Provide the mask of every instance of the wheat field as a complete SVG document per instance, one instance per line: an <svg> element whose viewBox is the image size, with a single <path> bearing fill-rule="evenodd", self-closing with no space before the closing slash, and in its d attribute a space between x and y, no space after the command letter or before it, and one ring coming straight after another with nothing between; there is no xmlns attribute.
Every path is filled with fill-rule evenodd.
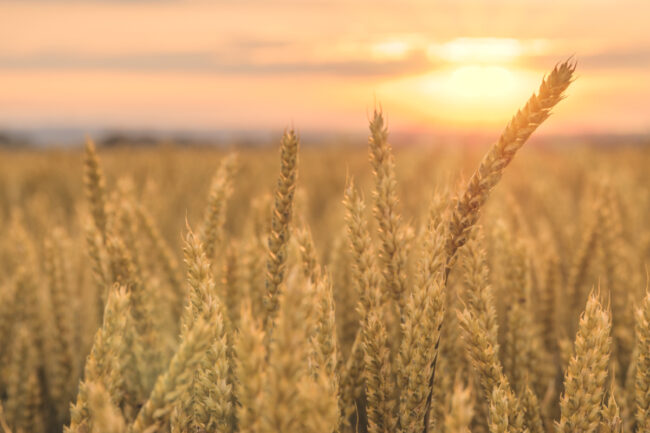
<svg viewBox="0 0 650 433"><path fill-rule="evenodd" d="M494 143L465 153L451 149L391 148L384 114L378 108L370 117L368 149L302 147L298 133L287 129L276 149L229 153L207 148L97 149L89 139L83 151L4 151L0 157L0 424L5 433L155 433L276 433L650 432L650 295L647 290L647 268L650 257L650 152L643 148L520 148L548 116L574 78L573 63L558 64Z"/></svg>

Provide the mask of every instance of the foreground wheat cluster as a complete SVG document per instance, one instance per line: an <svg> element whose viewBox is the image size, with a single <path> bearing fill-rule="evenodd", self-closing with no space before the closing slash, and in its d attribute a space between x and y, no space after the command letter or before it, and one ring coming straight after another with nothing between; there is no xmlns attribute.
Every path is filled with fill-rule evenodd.
<svg viewBox="0 0 650 433"><path fill-rule="evenodd" d="M114 180L104 174L124 169L124 154L107 153L102 164L92 143L85 145L83 190L66 165L77 165L78 155L57 154L44 161L33 155L9 155L1 181L2 235L0 242L0 396L3 402L0 423L5 432L136 433L147 432L294 433L628 432L650 432L650 296L646 292L646 266L650 253L648 174L637 156L624 155L627 172L596 159L582 166L541 156L509 183L508 193L486 201L520 147L549 114L573 79L574 66L569 62L557 66L511 121L466 182L444 181L443 161L417 165L421 156L409 160L411 185L400 187L382 112L375 112L370 122L369 150L373 176L348 176L345 185L328 175L326 150L305 166L317 188L302 187L298 181L299 138L287 131L281 141L280 172L273 190L253 186L255 179L272 179L266 160L251 169L243 155L222 157L207 192L203 185L213 158L170 150L132 152L129 174ZM429 190L422 185L437 171ZM370 200L360 191L372 188Z"/></svg>

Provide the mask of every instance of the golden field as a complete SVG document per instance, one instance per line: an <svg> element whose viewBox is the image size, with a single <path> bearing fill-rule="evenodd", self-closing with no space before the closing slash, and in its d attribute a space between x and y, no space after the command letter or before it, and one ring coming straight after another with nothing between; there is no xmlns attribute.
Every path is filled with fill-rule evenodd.
<svg viewBox="0 0 650 433"><path fill-rule="evenodd" d="M368 147L309 147L291 130L278 139L278 149L239 150L236 154L209 148L98 149L89 141L83 150L3 151L0 156L0 421L5 432L221 432L225 433L440 432L644 432L650 430L650 296L647 291L647 268L650 257L650 151L645 147L523 146L529 135L544 121L570 82L574 66L564 63L553 71L495 144L481 147L391 148L383 114L377 110L371 118Z"/></svg>

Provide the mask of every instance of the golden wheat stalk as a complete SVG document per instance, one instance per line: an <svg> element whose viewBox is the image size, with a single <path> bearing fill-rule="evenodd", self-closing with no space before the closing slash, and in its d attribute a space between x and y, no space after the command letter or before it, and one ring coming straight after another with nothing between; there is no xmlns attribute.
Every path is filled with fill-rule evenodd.
<svg viewBox="0 0 650 433"><path fill-rule="evenodd" d="M319 261L316 252L310 229L305 225L296 231L295 236L299 249L304 274L306 278L314 282L318 280L320 271Z"/></svg>
<svg viewBox="0 0 650 433"><path fill-rule="evenodd" d="M303 285L295 278L290 278L280 298L280 308L269 349L265 391L260 428L260 433L270 433L290 431L300 431L300 426L306 415L303 411L305 403L300 394L299 390L301 381L307 376L308 370L307 360L309 356L309 350L307 342L307 333L313 326L313 318L311 314L311 306L307 301Z"/></svg>
<svg viewBox="0 0 650 433"><path fill-rule="evenodd" d="M399 215L394 162L391 147L387 140L388 134L381 111L376 109L370 122L370 135L369 140L370 160L372 165L375 182L374 196L375 202L374 212L379 228L379 236L381 243L380 257L382 266L384 289L395 301L401 310L404 305L404 295L406 291L406 241L404 229Z"/></svg>
<svg viewBox="0 0 650 433"><path fill-rule="evenodd" d="M103 385L94 383L88 383L88 400L89 410L92 428L91 433L126 433L126 423L119 408L111 401L110 395Z"/></svg>
<svg viewBox="0 0 650 433"><path fill-rule="evenodd" d="M136 355L138 348L134 346L135 332L133 328L133 321L130 310L130 295L124 287L116 287L110 292L103 317L103 323L101 328L96 332L92 348L85 364L84 380L80 383L76 401L70 409L71 419L68 429L71 433L86 431L90 422L88 383L101 383L109 393L113 402L119 406L127 418L133 417L142 397L143 391L139 374L140 369Z"/></svg>
<svg viewBox="0 0 650 433"><path fill-rule="evenodd" d="M266 313L264 322L265 330L270 329L278 308L278 294L284 279L284 270L287 258L287 250L291 231L290 226L293 210L293 199L297 181L299 140L295 132L291 129L283 135L281 143L281 168L275 193L275 202L271 220L271 230L268 240L268 249L266 279L265 284L267 293L264 299Z"/></svg>
<svg viewBox="0 0 650 433"><path fill-rule="evenodd" d="M266 359L266 352L264 344L264 333L261 327L253 315L250 302L245 302L242 307L240 317L240 326L235 345L236 359L236 373L239 381L237 389L237 396L239 404L237 408L237 416L239 429L243 432L258 433L260 429L267 364Z"/></svg>
<svg viewBox="0 0 650 433"><path fill-rule="evenodd" d="M367 406L368 414L368 432L373 433L388 433L397 431L398 419L396 415L397 403L394 398L394 387L387 330L383 323L380 306L376 306L370 311L364 324L363 335L363 340L365 367L363 372L366 385Z"/></svg>
<svg viewBox="0 0 650 433"><path fill-rule="evenodd" d="M185 416L183 420L177 422L181 430L199 430L203 429L224 433L229 431L234 412L232 401L232 384L229 379L230 333L230 325L224 303L217 294L211 270L209 258L205 254L201 241L190 231L187 237L184 251L190 289L188 303L181 328L185 330L190 329L197 320L203 319L213 327L213 338L201 362L197 367L192 384L184 398L180 403L180 409Z"/></svg>
<svg viewBox="0 0 650 433"><path fill-rule="evenodd" d="M445 229L442 212L444 207L442 198L437 196L431 209L425 235L423 256L418 270L417 283L408 297L403 310L402 329L402 340L399 354L398 385L401 391L400 400L400 424L405 431L420 431L429 421L429 413L425 412L429 388L428 384L431 379L433 361L438 355L438 351L429 349L435 346L439 338L438 333L446 311L446 295L444 288L442 269L444 262L444 249Z"/></svg>
<svg viewBox="0 0 650 433"><path fill-rule="evenodd" d="M95 226L100 232L104 244L107 239L107 220L105 180L97 155L93 140L87 139L85 144L84 165L84 176L86 195L91 208L91 212Z"/></svg>
<svg viewBox="0 0 650 433"><path fill-rule="evenodd" d="M73 395L77 373L74 368L74 334L72 317L70 305L70 294L66 278L66 272L63 265L64 252L61 245L61 233L57 230L52 238L46 240L45 249L45 264L50 292L54 330L52 337L48 339L52 356L51 360L48 364L49 375L48 379L50 393L53 400L59 402L57 409L57 417L62 424L69 410L69 403Z"/></svg>
<svg viewBox="0 0 650 433"><path fill-rule="evenodd" d="M347 413L344 420L346 420L355 412L356 402L363 396L364 379L362 371L364 367L364 339L363 332L365 328L367 316L372 307L371 302L378 295L380 299L378 303L383 304L387 296L379 290L380 284L380 275L376 269L372 243L365 214L365 204L354 184L352 177L346 186L343 203L346 209L346 222L348 238L352 254L352 269L358 301L356 307L361 323L352 345L350 354L341 375L341 393Z"/></svg>
<svg viewBox="0 0 650 433"><path fill-rule="evenodd" d="M576 64L569 60L553 68L552 72L543 80L537 93L532 95L526 104L511 120L496 143L483 158L477 170L473 173L463 194L459 197L452 213L449 225L449 233L446 245L447 259L447 276L453 263L457 249L466 242L469 230L476 222L480 215L480 211L492 190L502 177L505 167L510 163L514 156L540 124L550 116L551 109L564 97L564 92L572 82Z"/></svg>
<svg viewBox="0 0 650 433"><path fill-rule="evenodd" d="M487 399L505 378L499 356L498 325L492 288L488 283L488 270L485 261L485 251L480 245L480 239L478 233L469 238L462 250L463 258L463 274L465 281L466 291L465 308L458 312L458 318L466 348L468 359L479 374L479 380Z"/></svg>
<svg viewBox="0 0 650 433"><path fill-rule="evenodd" d="M153 247L152 249L162 266L172 289L172 300L171 300L174 317L177 321L181 317L183 303L186 294L179 275L179 268L178 263L173 251L163 237L155 223L152 217L144 206L141 205L136 207L136 211L140 224Z"/></svg>
<svg viewBox="0 0 650 433"><path fill-rule="evenodd" d="M231 154L222 160L218 168L211 185L208 200L208 206L200 233L200 238L204 246L205 253L209 260L213 260L215 253L223 241L223 228L226 218L226 208L228 200L232 192L232 178L236 168L237 158L235 154Z"/></svg>
<svg viewBox="0 0 650 433"><path fill-rule="evenodd" d="M16 431L30 431L43 432L43 420L40 408L42 401L42 393L41 386L38 380L38 368L35 349L28 327L22 326L16 332L16 337L11 353L11 362L9 366L12 373L6 389L7 394L6 407L8 424Z"/></svg>
<svg viewBox="0 0 650 433"><path fill-rule="evenodd" d="M445 281L448 277L458 250L467 240L469 232L479 219L480 211L490 193L500 179L506 166L510 163L516 153L540 124L550 116L550 111L564 96L564 92L572 82L575 65L572 60L568 60L554 68L552 72L543 80L537 93L532 95L525 105L511 120L502 133L496 144L489 150L472 176L465 191L457 200L456 206L451 213L445 249L446 250ZM425 413L430 411L434 380L436 359L434 358L430 383L429 395L426 406ZM428 433L428 423L424 425L423 433ZM435 348L439 345L437 341Z"/></svg>
<svg viewBox="0 0 650 433"><path fill-rule="evenodd" d="M142 407L134 421L129 427L130 433L142 433L146 431L153 431L164 422L168 420L173 408L185 394L191 386L195 371L205 357L205 353L214 339L214 325L206 322L203 318L199 318L184 334L182 341L176 353L172 359L166 372L159 376L147 401Z"/></svg>
<svg viewBox="0 0 650 433"><path fill-rule="evenodd" d="M521 405L524 411L524 422L530 433L543 433L546 431L543 423L540 404L536 395L526 383L521 394Z"/></svg>
<svg viewBox="0 0 650 433"><path fill-rule="evenodd" d="M346 209L346 222L349 242L353 255L353 262L352 267L359 300L359 304L357 308L362 320L370 309L372 292L379 289L380 279L376 267L373 248L367 221L365 217L365 203L355 186L354 180L350 179L346 188L343 202ZM382 301L386 298L382 297Z"/></svg>
<svg viewBox="0 0 650 433"><path fill-rule="evenodd" d="M615 399L613 390L611 390L609 396L607 403L602 410L602 419L599 432L602 433L622 433L623 425L619 407ZM646 431L642 428L637 431Z"/></svg>
<svg viewBox="0 0 650 433"><path fill-rule="evenodd" d="M595 432L599 428L601 403L604 397L606 381L611 350L611 320L609 312L602 307L598 299L598 295L591 294L587 302L586 308L581 318L575 342L575 352L570 361L564 380L564 392L561 399L561 417L558 426L558 433L566 433L578 431L588 433Z"/></svg>
<svg viewBox="0 0 650 433"><path fill-rule="evenodd" d="M647 293L640 308L636 311L636 357L634 369L635 371L635 381L634 385L636 406L636 417L639 431L650 431L650 293Z"/></svg>

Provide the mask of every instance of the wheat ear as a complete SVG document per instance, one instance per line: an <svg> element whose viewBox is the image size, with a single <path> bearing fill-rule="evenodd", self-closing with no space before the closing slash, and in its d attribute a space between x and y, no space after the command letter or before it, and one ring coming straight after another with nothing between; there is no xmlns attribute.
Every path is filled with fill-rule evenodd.
<svg viewBox="0 0 650 433"><path fill-rule="evenodd" d="M171 298L172 310L175 320L179 320L182 314L182 308L186 293L179 277L179 266L173 251L163 237L150 214L144 206L140 205L136 207L136 211L140 224L153 247L153 250L162 266L172 289L171 294Z"/></svg>
<svg viewBox="0 0 650 433"><path fill-rule="evenodd" d="M205 430L225 433L232 429L230 425L234 416L234 409L232 403L232 384L229 378L229 357L230 353L229 336L230 326L224 304L217 294L209 260L198 237L190 231L187 236L184 253L188 271L189 293L189 301L181 328L188 330L197 320L202 319L211 324L213 336L209 346L195 372L193 381L185 397L179 403L183 415L183 420L176 420L182 430Z"/></svg>
<svg viewBox="0 0 650 433"><path fill-rule="evenodd" d="M607 403L602 410L602 419L599 433L622 433L623 423L622 421L619 407L615 399L613 389L610 392ZM643 428L637 431L645 431Z"/></svg>
<svg viewBox="0 0 650 433"><path fill-rule="evenodd" d="M119 409L112 403L110 394L101 384L93 383L88 383L88 400L90 416L92 421L91 433L126 433L126 423Z"/></svg>
<svg viewBox="0 0 650 433"><path fill-rule="evenodd" d="M425 248L418 272L417 283L406 300L403 313L402 333L403 337L400 348L398 376L400 392L400 425L406 431L421 431L425 424L429 422L429 413L426 412L429 384L432 374L431 368L434 360L438 355L436 343L439 338L439 329L445 315L446 295L444 288L442 270L444 263L444 250L445 228L442 217L443 201L439 195L431 209L425 237Z"/></svg>
<svg viewBox="0 0 650 433"><path fill-rule="evenodd" d="M84 180L87 199L90 205L94 223L101 235L104 244L107 239L107 220L105 180L99 161L93 140L87 139L85 144L84 163Z"/></svg>
<svg viewBox="0 0 650 433"><path fill-rule="evenodd" d="M514 156L540 124L548 118L552 109L564 96L564 92L573 80L573 74L575 70L575 63L569 60L553 68L552 72L543 80L537 93L532 96L525 105L511 120L502 133L498 141L485 155L478 168L471 177L464 193L458 198L456 206L452 213L449 228L449 233L446 245L447 257L447 275L459 248L466 242L469 229L475 224L479 217L481 209L492 190L499 181L506 166L510 163Z"/></svg>
<svg viewBox="0 0 650 433"><path fill-rule="evenodd" d="M142 389L139 376L139 366L133 350L133 342L135 335L130 309L130 296L124 287L117 287L110 291L103 317L103 325L95 334L93 345L85 365L84 374L84 380L80 384L76 401L70 409L71 419L68 431L73 432L80 432L87 431L90 422L88 384L92 382L102 384L109 393L113 402L120 407L127 417L135 416L135 408L141 403Z"/></svg>
<svg viewBox="0 0 650 433"><path fill-rule="evenodd" d="M636 342L635 381L636 417L639 431L650 431L650 292L645 297L641 306L636 313Z"/></svg>
<svg viewBox="0 0 650 433"><path fill-rule="evenodd" d="M224 225L226 218L226 206L229 198L232 193L232 177L236 168L237 158L235 154L231 154L222 160L213 179L210 189L208 200L208 207L206 212L201 230L200 238L204 246L205 253L209 260L213 260L215 253L223 241L223 235Z"/></svg>
<svg viewBox="0 0 650 433"><path fill-rule="evenodd" d="M611 324L610 314L602 308L597 295L591 294L587 302L585 311L580 319L579 327L575 342L575 352L569 363L564 382L565 389L560 402L561 416L558 426L558 433L580 432L589 433L597 431L600 423L600 408L604 397L611 347L611 340L610 336Z"/></svg>
<svg viewBox="0 0 650 433"><path fill-rule="evenodd" d="M51 336L51 360L48 364L50 367L48 381L51 398L58 403L57 412L58 421L63 421L67 414L69 404L74 392L76 372L74 368L75 357L73 344L74 340L72 313L69 305L71 296L65 277L65 271L62 258L66 256L61 248L60 235L58 229L54 236L45 242L45 264L50 292L51 306L55 332Z"/></svg>
<svg viewBox="0 0 650 433"><path fill-rule="evenodd" d="M563 94L572 81L576 64L569 60L557 66L553 70L542 82L537 94L533 94L526 104L511 120L502 133L498 141L485 155L478 168L471 177L465 191L457 200L456 206L451 213L445 249L446 253L445 280L447 279L459 248L464 245L471 229L476 223L480 215L480 211L491 191L496 185L500 179L506 166L510 163L516 153L541 123L549 117L551 109L563 98ZM425 413L429 413L433 392L433 379L435 375L435 367L436 359L434 358L428 398ZM427 433L429 425L425 425L422 433Z"/></svg>
<svg viewBox="0 0 650 433"><path fill-rule="evenodd" d="M313 329L313 319L310 314L311 306L306 302L305 291L300 283L290 278L280 298L280 308L269 349L265 392L260 429L261 433L267 433L299 431L306 414L302 412L304 408L304 402L301 398L299 384L307 376L308 370L307 360L309 353L306 330Z"/></svg>
<svg viewBox="0 0 650 433"><path fill-rule="evenodd" d="M368 421L368 432L373 433L387 433L397 431L398 419L396 415L397 403L394 398L394 386L392 372L388 334L383 322L381 312L381 306L377 305L369 313L363 325L363 346L365 354L365 368L363 372L366 386Z"/></svg>
<svg viewBox="0 0 650 433"><path fill-rule="evenodd" d="M149 398L140 410L135 420L129 427L130 433L142 433L150 429L154 430L156 426L167 420L173 408L180 398L182 398L191 386L195 371L205 357L205 353L214 339L214 324L207 323L203 318L199 318L185 334L177 351L172 359L166 372L159 376Z"/></svg>
<svg viewBox="0 0 650 433"><path fill-rule="evenodd" d="M41 413L42 391L38 378L37 354L33 345L33 340L27 327L21 326L17 331L12 350L10 368L10 379L6 389L7 395L6 406L8 423L17 432L21 431L43 433L43 421Z"/></svg>
<svg viewBox="0 0 650 433"><path fill-rule="evenodd" d="M375 110L370 125L369 149L375 182L374 196L375 202L374 212L379 228L379 236L381 243L380 256L381 260L384 288L402 310L404 304L404 295L406 291L406 241L398 209L398 202L396 186L395 167L391 147L387 140L388 133L381 110Z"/></svg>
<svg viewBox="0 0 650 433"><path fill-rule="evenodd" d="M346 220L348 239L351 248L353 264L352 269L358 300L357 309L361 322L361 326L357 331L350 353L341 377L341 393L347 413L345 417L346 421L354 413L356 405L355 401L361 398L363 394L364 380L362 372L364 365L364 354L363 331L368 313L371 308L371 297L373 293L379 293L380 275L376 269L372 244L367 221L365 217L365 204L361 196L355 187L354 180L350 179L346 187L343 202L346 209Z"/></svg>
<svg viewBox="0 0 650 433"><path fill-rule="evenodd" d="M267 367L266 358L266 352L264 344L264 333L259 322L254 318L249 300L243 304L240 316L240 326L235 345L236 359L236 372L238 379L237 395L239 403L237 410L238 428L243 432L258 433L260 429L260 421L264 396L263 394Z"/></svg>
<svg viewBox="0 0 650 433"><path fill-rule="evenodd" d="M278 308L278 294L284 279L284 271L290 235L290 225L292 217L294 196L297 181L299 140L295 132L291 129L283 135L281 142L281 168L275 193L275 202L271 220L271 230L268 240L268 249L266 279L265 284L267 293L264 299L266 313L264 325L266 330L270 329Z"/></svg>

